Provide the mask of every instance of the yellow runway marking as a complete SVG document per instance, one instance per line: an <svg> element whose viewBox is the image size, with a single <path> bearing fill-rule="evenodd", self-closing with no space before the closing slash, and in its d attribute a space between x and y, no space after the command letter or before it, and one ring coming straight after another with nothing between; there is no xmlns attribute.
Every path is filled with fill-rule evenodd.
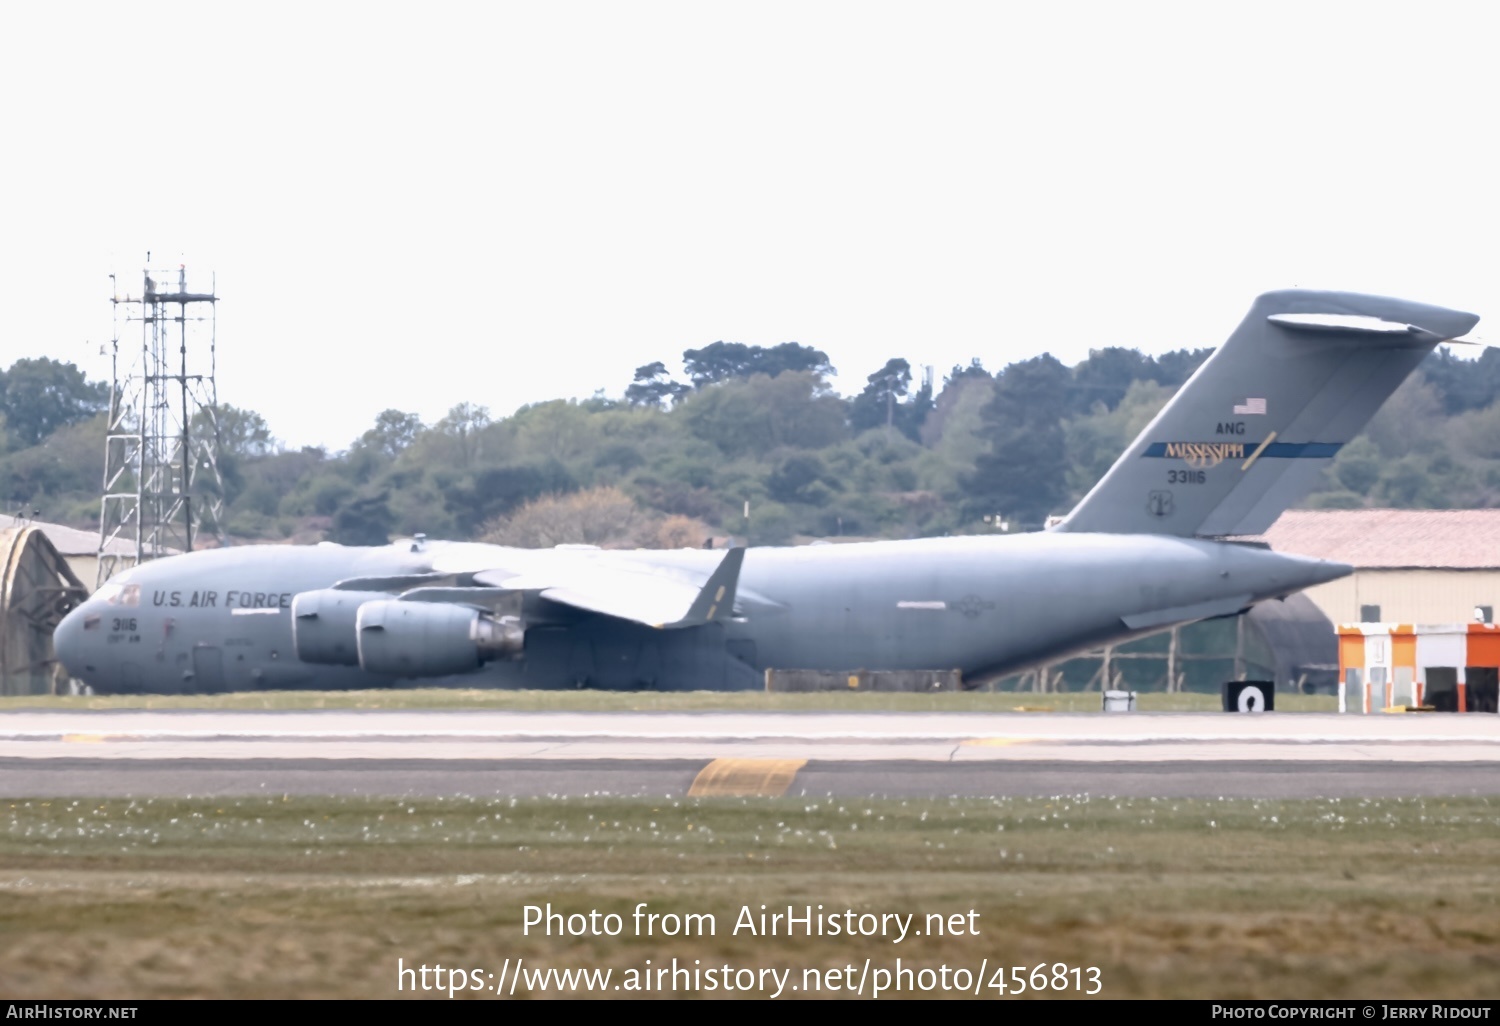
<svg viewBox="0 0 1500 1026"><path fill-rule="evenodd" d="M1033 743L1041 739L1035 738L978 738L963 740L960 745L967 746L996 747Z"/></svg>
<svg viewBox="0 0 1500 1026"><path fill-rule="evenodd" d="M796 774L807 762L803 759L777 759L721 758L711 762L699 772L687 793L691 797L752 796L783 796L792 783Z"/></svg>

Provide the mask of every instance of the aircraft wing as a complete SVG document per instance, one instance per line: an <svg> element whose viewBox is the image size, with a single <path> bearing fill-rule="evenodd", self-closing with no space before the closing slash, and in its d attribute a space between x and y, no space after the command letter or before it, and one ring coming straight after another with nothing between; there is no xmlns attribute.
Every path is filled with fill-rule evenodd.
<svg viewBox="0 0 1500 1026"><path fill-rule="evenodd" d="M529 593L558 604L662 629L693 627L730 618L745 549L733 547L710 573L704 574L677 568L667 569L636 560L610 559L611 553L531 552L501 561L510 565L495 566L491 554L491 568L473 572L471 580L477 588Z"/></svg>

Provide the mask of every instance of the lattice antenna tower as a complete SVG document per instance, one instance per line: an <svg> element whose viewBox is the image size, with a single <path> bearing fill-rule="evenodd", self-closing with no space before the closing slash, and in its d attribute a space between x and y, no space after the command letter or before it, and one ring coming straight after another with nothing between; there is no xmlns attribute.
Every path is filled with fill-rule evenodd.
<svg viewBox="0 0 1500 1026"><path fill-rule="evenodd" d="M139 296L123 291L112 274L112 385L106 441L97 584L126 568L163 555L191 551L206 532L223 544L222 519L224 486L219 464L219 425L216 379L216 282L211 274L208 291L190 289L185 265L173 271L145 268ZM139 324L139 345L130 339Z"/></svg>

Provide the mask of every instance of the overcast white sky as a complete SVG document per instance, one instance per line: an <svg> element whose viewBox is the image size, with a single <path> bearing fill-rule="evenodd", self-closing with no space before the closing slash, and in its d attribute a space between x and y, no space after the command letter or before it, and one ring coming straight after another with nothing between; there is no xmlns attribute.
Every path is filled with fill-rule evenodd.
<svg viewBox="0 0 1500 1026"><path fill-rule="evenodd" d="M1218 344L1261 290L1295 286L1381 292L1499 317L1497 7L1483 3L720 3L435 3L30 4L7 7L0 57L0 367L26 355L70 360L107 379L111 272L137 289L144 261L218 275L221 398L261 412L285 442L344 448L390 406L434 420L463 400L507 416L523 403L623 391L637 366L721 339L768 346L791 340L826 350L847 394L894 355L944 371L977 355L991 369L1048 350L1071 364L1104 344L1155 351Z"/></svg>

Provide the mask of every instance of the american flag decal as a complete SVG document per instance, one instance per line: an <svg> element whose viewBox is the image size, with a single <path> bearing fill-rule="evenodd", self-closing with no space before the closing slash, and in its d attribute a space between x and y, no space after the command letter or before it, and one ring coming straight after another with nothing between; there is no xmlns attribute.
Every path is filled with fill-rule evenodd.
<svg viewBox="0 0 1500 1026"><path fill-rule="evenodd" d="M1253 398L1248 398L1243 405L1234 405L1233 410L1234 415L1265 415L1267 411L1267 400L1263 398Z"/></svg>

